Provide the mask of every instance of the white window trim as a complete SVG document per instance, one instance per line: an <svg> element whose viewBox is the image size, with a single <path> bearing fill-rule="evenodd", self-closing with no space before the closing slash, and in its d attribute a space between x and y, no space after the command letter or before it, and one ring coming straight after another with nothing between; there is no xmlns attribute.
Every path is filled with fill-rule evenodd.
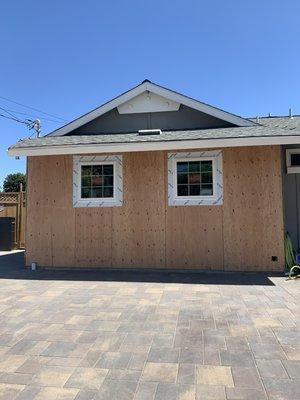
<svg viewBox="0 0 300 400"><path fill-rule="evenodd" d="M300 148L293 148L289 149L286 149L286 162L287 172L288 174L295 173L300 173L300 166L292 166L291 163L291 155L294 154L300 154Z"/></svg>
<svg viewBox="0 0 300 400"><path fill-rule="evenodd" d="M73 207L111 207L122 206L123 202L123 188L122 155L115 155L111 156L73 156ZM100 164L114 164L114 181L113 185L114 189L114 198L90 198L86 199L81 197L81 165L98 165Z"/></svg>
<svg viewBox="0 0 300 400"><path fill-rule="evenodd" d="M168 202L169 206L187 206L210 205L219 205L223 204L223 184L222 151L218 150L219 151L213 151L191 152L185 153L181 152L177 153L168 153ZM208 160L212 160L213 168L213 196L189 196L187 197L177 196L177 162L184 161L205 161Z"/></svg>

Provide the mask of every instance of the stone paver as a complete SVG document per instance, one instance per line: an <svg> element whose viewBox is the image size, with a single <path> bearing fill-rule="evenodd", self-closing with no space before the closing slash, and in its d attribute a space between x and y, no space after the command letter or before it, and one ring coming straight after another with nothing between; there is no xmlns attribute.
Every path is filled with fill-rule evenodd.
<svg viewBox="0 0 300 400"><path fill-rule="evenodd" d="M72 388L96 389L100 389L103 382L109 371L105 369L91 368L80 368L76 368L76 369L65 384L65 387Z"/></svg>
<svg viewBox="0 0 300 400"><path fill-rule="evenodd" d="M270 360L257 360L257 362L258 370L262 378L276 378L281 379L288 378L287 369L287 364L285 369L284 366L281 360L277 359L272 359ZM300 372L300 362L299 364L299 374Z"/></svg>
<svg viewBox="0 0 300 400"><path fill-rule="evenodd" d="M79 389L58 388L56 387L43 387L34 398L34 400L46 400L44 399L51 400L74 400L79 392Z"/></svg>
<svg viewBox="0 0 300 400"><path fill-rule="evenodd" d="M191 385L182 385L167 383L159 383L157 389L155 397L155 400L194 400L196 395L196 393L195 386Z"/></svg>
<svg viewBox="0 0 300 400"><path fill-rule="evenodd" d="M283 277L260 274L188 274L152 272L135 272L31 271L22 269L22 254L0 255L0 400L171 400L245 400L250 399L295 400L300 398L300 307L300 281L286 281Z"/></svg>
<svg viewBox="0 0 300 400"><path fill-rule="evenodd" d="M146 381L163 382L173 382L175 383L177 377L178 369L178 364L172 363L161 363L147 362L144 369L142 376L142 380Z"/></svg>
<svg viewBox="0 0 300 400"><path fill-rule="evenodd" d="M196 400L226 400L226 396L225 387L221 386L198 385L197 385L196 390Z"/></svg>
<svg viewBox="0 0 300 400"><path fill-rule="evenodd" d="M25 388L25 385L9 384L0 383L0 398L1 400L12 399L16 398L17 395L22 392Z"/></svg>
<svg viewBox="0 0 300 400"><path fill-rule="evenodd" d="M197 365L197 382L198 384L215 386L219 386L234 387L234 384L232 376L231 368L227 366L223 366Z"/></svg>

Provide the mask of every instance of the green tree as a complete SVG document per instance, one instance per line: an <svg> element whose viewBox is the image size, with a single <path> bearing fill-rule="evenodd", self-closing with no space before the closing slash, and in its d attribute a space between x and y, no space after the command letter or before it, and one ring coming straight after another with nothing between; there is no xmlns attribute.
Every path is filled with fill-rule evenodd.
<svg viewBox="0 0 300 400"><path fill-rule="evenodd" d="M22 173L12 173L14 174L9 174L5 179L3 184L3 188L4 192L19 192L21 182L23 185L23 190L25 190L26 184L26 175Z"/></svg>

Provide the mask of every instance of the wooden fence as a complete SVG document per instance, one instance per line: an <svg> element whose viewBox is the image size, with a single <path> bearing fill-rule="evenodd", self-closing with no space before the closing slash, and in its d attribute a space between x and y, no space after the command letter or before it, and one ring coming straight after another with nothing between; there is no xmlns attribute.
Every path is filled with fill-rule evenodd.
<svg viewBox="0 0 300 400"><path fill-rule="evenodd" d="M14 248L19 249L25 248L25 234L26 212L26 192L21 191L19 192L0 192L0 218L7 217L11 217L15 218Z"/></svg>

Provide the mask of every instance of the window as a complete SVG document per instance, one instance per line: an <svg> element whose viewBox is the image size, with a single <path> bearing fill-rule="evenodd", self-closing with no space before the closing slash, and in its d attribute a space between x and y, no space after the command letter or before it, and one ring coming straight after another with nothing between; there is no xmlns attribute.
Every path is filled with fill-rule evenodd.
<svg viewBox="0 0 300 400"><path fill-rule="evenodd" d="M202 152L178 153L170 153L168 156L168 191L169 205L217 205L222 204L223 198L222 169L222 151L204 151Z"/></svg>
<svg viewBox="0 0 300 400"><path fill-rule="evenodd" d="M299 148L296 148L292 149L287 149L286 152L286 159L287 173L300 173L300 150Z"/></svg>
<svg viewBox="0 0 300 400"><path fill-rule="evenodd" d="M177 196L181 197L192 196L213 196L213 191L212 160L208 160L204 161L177 161Z"/></svg>
<svg viewBox="0 0 300 400"><path fill-rule="evenodd" d="M114 164L107 164L81 165L81 198L114 198Z"/></svg>
<svg viewBox="0 0 300 400"><path fill-rule="evenodd" d="M122 185L122 156L74 156L73 181L73 203L74 207L105 207L118 206L122 205L122 194L123 190Z"/></svg>

